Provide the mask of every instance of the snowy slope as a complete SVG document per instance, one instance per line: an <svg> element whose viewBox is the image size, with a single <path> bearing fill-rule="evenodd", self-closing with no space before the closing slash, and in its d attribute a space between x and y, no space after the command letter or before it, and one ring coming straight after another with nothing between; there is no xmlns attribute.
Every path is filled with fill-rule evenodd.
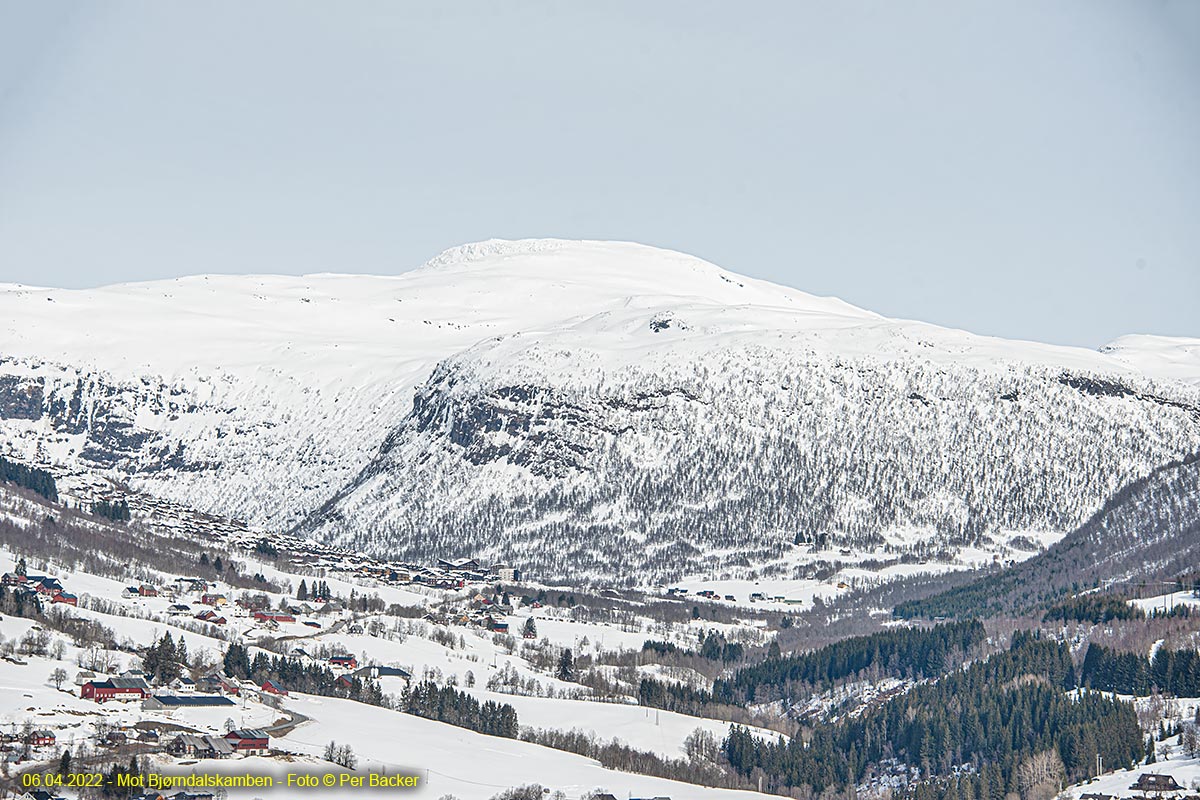
<svg viewBox="0 0 1200 800"><path fill-rule="evenodd" d="M631 244L540 241L481 243L447 251L419 270L392 277L340 275L286 276L201 276L80 291L0 285L0 441L5 449L33 461L104 467L164 496L267 524L297 519L352 476L411 405L412 391L441 359L488 337L554 328L574 318L621 307L630 297L666 295L713 304L782 305L822 317L873 317L846 304L735 276L692 257ZM264 477L272 490L261 492Z"/></svg>
<svg viewBox="0 0 1200 800"><path fill-rule="evenodd" d="M796 537L884 544L896 529L917 530L932 550L1018 529L1061 536L1123 483L1200 446L1195 361L1140 338L1107 353L990 338L879 316L838 301L739 276L692 257L633 244L534 240L484 242L449 250L415 271L394 276L206 276L80 291L0 286L0 447L29 461L100 471L157 495L278 529L296 525L312 536L385 555L475 554L613 579L638 569L662 576L694 571L715 551L727 567L780 559Z"/></svg>
<svg viewBox="0 0 1200 800"><path fill-rule="evenodd" d="M1120 338L1102 348L1103 352L1123 363L1130 365L1151 376L1200 384L1200 338L1189 338L1142 335L1129 335Z"/></svg>
<svg viewBox="0 0 1200 800"><path fill-rule="evenodd" d="M377 771L382 767L393 773L406 770L421 776L425 782L416 796L434 798L450 793L466 800L484 800L509 787L537 782L575 799L599 787L619 797L670 797L703 800L747 800L765 796L751 792L716 789L606 769L594 760L516 740L487 736L430 720L338 699L297 694L287 700L287 707L313 719L280 741L287 747L306 754L319 755L330 740L351 745L358 756L360 768ZM585 724L589 717L586 708L575 713Z"/></svg>

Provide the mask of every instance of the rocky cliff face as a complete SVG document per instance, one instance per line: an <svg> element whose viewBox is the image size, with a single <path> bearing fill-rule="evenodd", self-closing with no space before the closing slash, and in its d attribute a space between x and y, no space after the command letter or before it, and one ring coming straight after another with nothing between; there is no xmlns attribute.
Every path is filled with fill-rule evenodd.
<svg viewBox="0 0 1200 800"><path fill-rule="evenodd" d="M1119 487L1171 459L1200 449L1200 405L1189 391L1142 381L1104 380L1040 366L1000 363L983 368L918 359L842 358L760 345L696 349L685 339L632 363L566 377L559 358L594 365L593 353L564 349L553 359L545 342L514 353L481 348L441 365L418 391L411 411L364 470L299 529L323 539L415 559L450 553L515 558L547 575L589 575L612 582L631 576L661 578L786 560L796 543L925 555L989 546L1021 532L1062 535L1080 523Z"/></svg>

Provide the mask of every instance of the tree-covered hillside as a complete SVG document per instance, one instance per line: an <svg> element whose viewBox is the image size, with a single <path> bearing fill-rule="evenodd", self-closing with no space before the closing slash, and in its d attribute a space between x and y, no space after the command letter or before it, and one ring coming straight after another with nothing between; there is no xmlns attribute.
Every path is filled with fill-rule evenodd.
<svg viewBox="0 0 1200 800"><path fill-rule="evenodd" d="M1150 476L1133 482L1116 492L1092 518L1044 553L998 573L926 599L903 603L895 609L899 617L982 616L1029 609L1058 600L1066 593L1092 587L1156 579L1171 579L1193 572L1200 555L1200 456L1193 456L1157 469Z"/></svg>

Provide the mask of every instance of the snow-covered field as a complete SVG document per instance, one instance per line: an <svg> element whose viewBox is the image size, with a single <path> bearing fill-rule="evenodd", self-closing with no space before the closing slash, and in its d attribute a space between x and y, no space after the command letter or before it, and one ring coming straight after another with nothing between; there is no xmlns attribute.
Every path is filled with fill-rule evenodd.
<svg viewBox="0 0 1200 800"><path fill-rule="evenodd" d="M1129 600L1130 603L1148 614L1154 611L1167 612L1175 608L1184 607L1200 608L1200 598L1193 596L1191 592L1183 591L1178 591L1159 595Z"/></svg>
<svg viewBox="0 0 1200 800"><path fill-rule="evenodd" d="M368 769L387 768L389 772L410 770L426 779L418 796L434 798L450 792L464 800L485 800L507 787L535 782L573 798L600 787L619 797L665 797L711 800L763 797L754 793L703 788L695 785L607 770L591 759L519 741L486 736L449 725L332 698L300 696L288 700L287 706L314 719L281 741L303 753L319 755L330 740L351 745L360 758L360 767ZM571 716L588 715L585 707Z"/></svg>

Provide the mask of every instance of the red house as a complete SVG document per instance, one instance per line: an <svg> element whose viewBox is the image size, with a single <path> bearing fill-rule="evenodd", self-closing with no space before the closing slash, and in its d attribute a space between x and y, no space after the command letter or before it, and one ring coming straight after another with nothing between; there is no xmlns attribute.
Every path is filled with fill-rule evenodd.
<svg viewBox="0 0 1200 800"><path fill-rule="evenodd" d="M351 655L336 655L329 658L329 664L334 667L346 669L357 669L358 663L355 656Z"/></svg>
<svg viewBox="0 0 1200 800"><path fill-rule="evenodd" d="M60 592L53 596L51 600L52 603L62 603L77 607L78 599L76 595L64 592Z"/></svg>
<svg viewBox="0 0 1200 800"><path fill-rule="evenodd" d="M264 693L274 694L281 696L288 696L288 691L274 681L269 680L262 684L261 689Z"/></svg>
<svg viewBox="0 0 1200 800"><path fill-rule="evenodd" d="M42 729L33 731L31 735L30 744L34 746L46 746L55 744L56 740L55 734L51 731Z"/></svg>
<svg viewBox="0 0 1200 800"><path fill-rule="evenodd" d="M257 611L252 614L253 619L259 622L266 622L273 621L279 623L293 623L296 621L294 616L284 613L277 613L261 611Z"/></svg>
<svg viewBox="0 0 1200 800"><path fill-rule="evenodd" d="M229 732L224 737L232 746L234 751L248 755L263 755L269 750L269 735L261 729L238 729Z"/></svg>
<svg viewBox="0 0 1200 800"><path fill-rule="evenodd" d="M35 590L40 594L51 596L59 592L64 591L64 587L57 579L46 577L42 577L37 579L33 579Z"/></svg>
<svg viewBox="0 0 1200 800"><path fill-rule="evenodd" d="M104 681L88 681L81 686L80 697L84 699L91 699L98 703L102 703L111 700L142 700L149 696L150 692L147 684L141 678L115 678Z"/></svg>

